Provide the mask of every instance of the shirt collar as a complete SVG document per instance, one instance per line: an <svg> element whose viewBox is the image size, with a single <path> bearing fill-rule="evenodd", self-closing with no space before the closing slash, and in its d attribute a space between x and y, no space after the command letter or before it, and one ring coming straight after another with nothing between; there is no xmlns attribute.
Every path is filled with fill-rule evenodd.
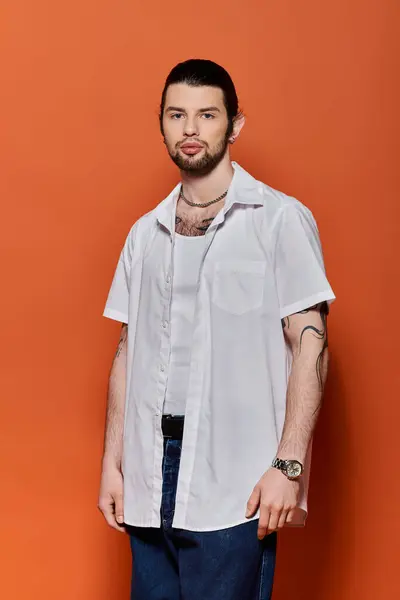
<svg viewBox="0 0 400 600"><path fill-rule="evenodd" d="M231 164L234 169L233 177L225 201L223 210L217 217L214 224L216 225L224 220L226 212L235 204L258 205L262 205L263 201L262 197L263 191L261 183L252 176L236 162L232 160ZM155 213L159 222L171 231L174 230L174 226L176 207L178 197L181 184L179 182L165 199L156 206Z"/></svg>

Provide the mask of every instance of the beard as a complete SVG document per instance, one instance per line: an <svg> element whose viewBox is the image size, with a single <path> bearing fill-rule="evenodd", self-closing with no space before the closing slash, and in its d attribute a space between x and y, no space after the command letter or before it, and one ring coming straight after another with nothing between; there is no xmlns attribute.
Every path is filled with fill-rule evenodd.
<svg viewBox="0 0 400 600"><path fill-rule="evenodd" d="M228 129L222 140L215 146L213 150L210 150L208 144L200 140L196 140L204 145L203 155L198 159L196 155L187 157L183 157L179 152L178 147L174 152L170 149L164 137L164 140L170 157L180 170L193 176L203 176L208 174L214 170L224 157L228 146L230 133Z"/></svg>

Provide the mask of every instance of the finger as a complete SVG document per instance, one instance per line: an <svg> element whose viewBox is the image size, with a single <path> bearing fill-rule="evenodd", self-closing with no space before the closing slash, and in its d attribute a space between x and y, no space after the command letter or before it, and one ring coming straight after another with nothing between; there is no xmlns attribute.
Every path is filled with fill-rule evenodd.
<svg viewBox="0 0 400 600"><path fill-rule="evenodd" d="M260 517L259 519L257 535L260 540L264 538L267 533L268 525L270 517L270 512L268 506L266 505L261 504L260 509Z"/></svg>
<svg viewBox="0 0 400 600"><path fill-rule="evenodd" d="M293 509L289 511L286 520L286 522L289 523L293 522L295 513L295 510Z"/></svg>
<svg viewBox="0 0 400 600"><path fill-rule="evenodd" d="M268 532L271 533L271 532L276 530L278 526L278 524L280 517L281 511L273 510L271 510L269 519L268 528Z"/></svg>
<svg viewBox="0 0 400 600"><path fill-rule="evenodd" d="M259 488L254 488L254 489L249 499L247 504L247 508L245 516L247 518L254 516L258 509L260 501L260 492Z"/></svg>
<svg viewBox="0 0 400 600"><path fill-rule="evenodd" d="M283 528L286 522L288 511L284 510L281 513L278 523L278 529L279 529Z"/></svg>
<svg viewBox="0 0 400 600"><path fill-rule="evenodd" d="M121 524L124 522L123 507L123 498L122 494L117 494L114 499L115 501L115 518L117 522L117 523Z"/></svg>
<svg viewBox="0 0 400 600"><path fill-rule="evenodd" d="M120 532L125 532L125 527L122 526L117 523L114 512L111 512L113 513L107 515L106 518L107 521L110 526Z"/></svg>
<svg viewBox="0 0 400 600"><path fill-rule="evenodd" d="M109 501L99 503L99 508L108 524L110 526L118 531L123 532L125 531L125 528L119 526L115 518L114 509L114 503Z"/></svg>

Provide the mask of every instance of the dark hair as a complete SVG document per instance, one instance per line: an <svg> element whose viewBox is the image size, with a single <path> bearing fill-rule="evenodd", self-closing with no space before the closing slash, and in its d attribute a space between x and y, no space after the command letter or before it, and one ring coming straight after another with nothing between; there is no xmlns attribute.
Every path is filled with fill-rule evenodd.
<svg viewBox="0 0 400 600"><path fill-rule="evenodd" d="M211 60L199 59L190 59L176 65L169 74L166 80L162 94L159 117L161 132L163 133L162 121L167 90L171 84L184 83L190 86L208 86L220 88L223 92L225 106L228 114L229 127L228 136L232 132L234 119L240 114L237 94L232 80L228 72L221 66Z"/></svg>

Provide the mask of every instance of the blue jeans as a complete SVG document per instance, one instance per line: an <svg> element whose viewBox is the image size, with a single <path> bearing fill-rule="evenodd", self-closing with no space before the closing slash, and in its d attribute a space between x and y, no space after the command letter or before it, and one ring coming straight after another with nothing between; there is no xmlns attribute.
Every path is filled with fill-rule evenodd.
<svg viewBox="0 0 400 600"><path fill-rule="evenodd" d="M181 529L172 528L181 449L181 440L164 439L163 478L163 489L161 513L162 523L161 528L144 528L128 526L133 560L131 595L131 600L270 600L272 592L277 542L277 533L273 532L260 541L257 537L258 519L237 526L217 531L203 532L194 532Z"/></svg>

